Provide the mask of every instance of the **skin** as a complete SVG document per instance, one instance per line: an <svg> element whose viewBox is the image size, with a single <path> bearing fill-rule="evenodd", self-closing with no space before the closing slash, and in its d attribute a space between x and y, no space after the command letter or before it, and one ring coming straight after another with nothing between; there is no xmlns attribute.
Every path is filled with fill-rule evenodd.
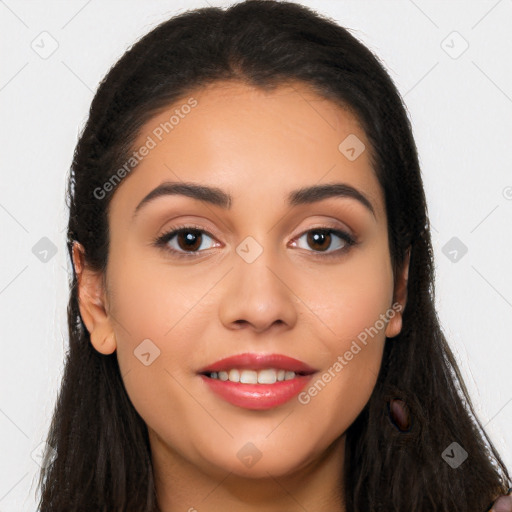
<svg viewBox="0 0 512 512"><path fill-rule="evenodd" d="M269 94L240 83L215 84L190 95L199 102L116 189L109 211L110 249L106 277L88 269L78 243L74 249L74 262L79 278L80 311L95 349L105 355L116 351L126 390L134 406L148 426L160 509L164 512L230 510L247 511L344 511L342 482L345 433L369 399L376 382L386 337L393 338L401 331L402 320L399 312L305 405L293 399L283 405L264 411L247 410L230 404L213 394L195 372L223 357L244 352L281 353L302 360L324 374L365 328L369 328L396 302L405 308L408 260L401 275L392 274L383 194L371 165L368 140L354 116L300 84L284 85ZM234 196L230 211L184 196L163 196L145 205L132 222L133 211L145 195L164 181L187 181L219 187ZM349 183L369 198L375 210L375 217L358 201L348 198L329 198L317 203L291 208L284 203L289 192L300 187L335 182ZM194 223L214 236L203 234L198 256L182 260L151 244L153 239L179 225ZM308 242L306 231L324 226L349 232L361 242L339 256L329 258L318 247L332 254L345 243L336 236L318 246ZM352 162L337 147L350 134L355 134L368 148ZM254 238L264 251L253 263L247 263L235 250L248 235ZM146 367L133 352L148 337L160 349L160 355ZM160 122L166 122L175 110L174 104L143 127L134 146L139 148ZM251 467L242 464L236 453L250 441L263 456ZM167 246L185 252L176 237Z"/></svg>

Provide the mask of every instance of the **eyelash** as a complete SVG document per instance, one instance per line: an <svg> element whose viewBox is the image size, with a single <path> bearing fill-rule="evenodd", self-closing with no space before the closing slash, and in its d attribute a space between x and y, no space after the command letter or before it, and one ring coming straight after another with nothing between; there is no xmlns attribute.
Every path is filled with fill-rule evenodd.
<svg viewBox="0 0 512 512"><path fill-rule="evenodd" d="M172 249L167 246L168 242L176 235L182 232L197 231L213 239L213 235L199 226L189 224L174 227L173 229L159 236L153 240L153 245L166 251L179 258L192 258L197 256L202 251L188 252L183 252ZM356 239L347 233L327 226L322 226L309 229L301 233L296 239L299 239L308 233L318 231L322 232L333 233L340 238L346 243L345 247L324 254L319 251L309 251L315 253L314 258L318 257L323 259L341 257L353 247L359 243Z"/></svg>

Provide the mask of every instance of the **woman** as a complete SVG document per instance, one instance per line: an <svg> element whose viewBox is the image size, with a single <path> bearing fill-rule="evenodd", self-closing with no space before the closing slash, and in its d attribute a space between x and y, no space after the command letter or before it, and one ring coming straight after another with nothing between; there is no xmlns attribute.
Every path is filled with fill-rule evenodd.
<svg viewBox="0 0 512 512"><path fill-rule="evenodd" d="M76 148L69 180L68 248L74 269L68 313L70 344L63 380L48 439L56 454L52 461L49 449L41 476L41 511L297 511L482 511L507 505L511 477L476 417L457 365L442 333L434 306L433 256L426 202L410 123L397 90L381 64L365 46L331 20L295 3L249 0L226 9L206 8L183 13L161 24L135 44L108 73L92 101L89 119Z"/></svg>

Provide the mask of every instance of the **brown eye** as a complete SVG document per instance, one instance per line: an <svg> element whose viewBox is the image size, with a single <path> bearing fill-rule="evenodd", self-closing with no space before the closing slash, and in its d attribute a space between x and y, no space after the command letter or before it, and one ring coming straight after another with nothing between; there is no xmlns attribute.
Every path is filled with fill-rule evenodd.
<svg viewBox="0 0 512 512"><path fill-rule="evenodd" d="M323 252L329 248L331 241L331 236L329 232L325 230L313 230L308 232L307 237L307 243L312 247Z"/></svg>
<svg viewBox="0 0 512 512"><path fill-rule="evenodd" d="M189 250L196 251L201 245L201 238L202 236L198 230L186 229L188 230L181 230L176 233L176 240L178 245L180 249L185 250Z"/></svg>
<svg viewBox="0 0 512 512"><path fill-rule="evenodd" d="M155 240L155 244L178 256L193 256L202 251L208 249L208 247L201 248L206 239L204 238L212 240L213 236L208 233L204 230L200 228L192 226L181 226L160 236Z"/></svg>
<svg viewBox="0 0 512 512"><path fill-rule="evenodd" d="M356 243L354 239L348 233L330 228L315 228L304 233L297 239L299 240L306 236L306 245L315 250L312 252L327 252L329 256L333 253L335 255L348 250L350 246ZM332 244L336 243L336 239L341 239L342 242L337 241L337 247L334 247L334 250L328 251Z"/></svg>

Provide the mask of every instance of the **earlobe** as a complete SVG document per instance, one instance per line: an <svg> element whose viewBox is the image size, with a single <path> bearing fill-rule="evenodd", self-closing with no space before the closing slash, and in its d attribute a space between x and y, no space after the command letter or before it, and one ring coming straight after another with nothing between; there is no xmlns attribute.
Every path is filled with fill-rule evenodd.
<svg viewBox="0 0 512 512"><path fill-rule="evenodd" d="M102 337L101 331L95 330L90 334L91 342L94 348L99 352L105 355L111 354L116 350L117 346L114 330L107 334Z"/></svg>
<svg viewBox="0 0 512 512"><path fill-rule="evenodd" d="M394 307L395 315L389 321L385 333L387 338L392 338L398 335L402 329L402 317L407 301L407 287L409 272L411 249L410 245L407 250L402 271L400 275L397 278L395 284L393 304L399 303L401 307L399 312Z"/></svg>
<svg viewBox="0 0 512 512"><path fill-rule="evenodd" d="M390 319L386 328L385 334L387 338L393 338L399 334L402 328L402 316L401 312L396 312L394 317Z"/></svg>
<svg viewBox="0 0 512 512"><path fill-rule="evenodd" d="M75 270L77 276L78 298L80 313L83 321L90 335L90 339L92 344L97 351L103 354L110 354L116 350L116 341L115 336L106 307L106 300L103 283L103 273L89 269L85 262L85 252L83 247L80 243L75 241L73 244L73 262Z"/></svg>

